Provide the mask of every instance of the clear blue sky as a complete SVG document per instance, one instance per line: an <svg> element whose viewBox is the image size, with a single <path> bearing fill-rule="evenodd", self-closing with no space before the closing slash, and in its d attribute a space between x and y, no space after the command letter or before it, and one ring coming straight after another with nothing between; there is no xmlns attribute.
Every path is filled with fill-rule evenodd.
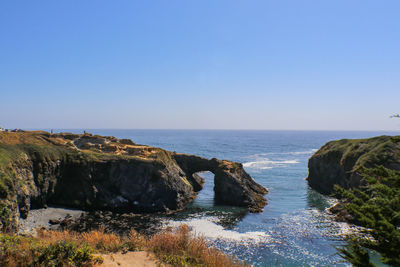
<svg viewBox="0 0 400 267"><path fill-rule="evenodd" d="M113 128L244 129L400 130L400 119L389 119L390 114L400 113L400 1L368 1L364 0L306 1L200 0L126 1L78 0L36 1L0 0L0 125L9 128Z"/></svg>

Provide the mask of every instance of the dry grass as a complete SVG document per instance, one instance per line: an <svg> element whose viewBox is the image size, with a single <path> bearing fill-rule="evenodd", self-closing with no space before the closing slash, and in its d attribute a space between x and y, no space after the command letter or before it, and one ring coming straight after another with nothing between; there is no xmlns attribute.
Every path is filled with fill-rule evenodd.
<svg viewBox="0 0 400 267"><path fill-rule="evenodd" d="M110 233L106 233L104 229L100 229L98 230L83 233L79 233L71 231L61 231L39 230L37 232L39 238L44 241L52 243L60 240L64 240L70 242L74 242L79 245L87 244L89 246L93 248L98 252L114 252L127 250L131 251L143 249L145 244L145 239L138 235L136 231L132 230L127 237L123 237Z"/></svg>
<svg viewBox="0 0 400 267"><path fill-rule="evenodd" d="M147 247L153 251L162 261L173 265L174 266L212 266L216 267L239 266L248 266L244 263L236 260L222 253L217 249L208 247L204 238L197 236L193 236L190 232L189 228L185 225L182 225L174 231L165 231L152 236L147 243Z"/></svg>
<svg viewBox="0 0 400 267"><path fill-rule="evenodd" d="M31 238L4 234L0 234L0 266L91 266L102 260L93 256L92 253L107 253L121 251L136 251L140 250L153 252L161 262L167 263L173 266L211 266L215 267L238 266L248 266L242 262L236 260L229 256L225 255L218 250L207 246L205 239L201 237L192 235L187 225L183 225L174 230L167 230L154 235L149 238L145 238L133 230L128 235L123 237L110 233L106 233L103 229L82 233L66 231L37 230L37 238Z"/></svg>

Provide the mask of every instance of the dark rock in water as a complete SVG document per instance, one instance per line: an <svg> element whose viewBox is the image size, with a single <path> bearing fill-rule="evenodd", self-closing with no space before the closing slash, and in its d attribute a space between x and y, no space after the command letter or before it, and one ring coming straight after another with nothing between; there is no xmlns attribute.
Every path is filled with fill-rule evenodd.
<svg viewBox="0 0 400 267"><path fill-rule="evenodd" d="M322 147L310 158L308 163L309 173L307 180L310 187L323 194L332 194L335 183L346 189L353 188L359 188L362 183L362 177L359 171L362 167L374 167L377 165L382 165L389 169L400 170L400 136L381 136L367 139L357 139L353 140L347 139L329 142Z"/></svg>
<svg viewBox="0 0 400 267"><path fill-rule="evenodd" d="M215 198L218 203L247 207L250 211L259 212L267 204L263 195L267 193L266 189L254 181L244 170L241 164L224 160L208 159L190 155L173 153L162 149L133 143L115 138L88 134L71 134L67 133L53 134L45 132L0 132L0 158L5 160L0 161L0 198L0 204L7 207L11 212L14 222L18 216L25 218L31 208L42 208L49 204L88 210L104 210L139 213L166 212L181 210L196 197L198 191L202 189L204 180L195 173L202 171L212 171L215 175ZM60 223L69 224L67 218Z"/></svg>
<svg viewBox="0 0 400 267"><path fill-rule="evenodd" d="M335 215L334 220L340 222L344 222L356 224L359 222L355 219L355 217L350 214L345 207L345 203L341 202L338 203L328 209L328 212Z"/></svg>

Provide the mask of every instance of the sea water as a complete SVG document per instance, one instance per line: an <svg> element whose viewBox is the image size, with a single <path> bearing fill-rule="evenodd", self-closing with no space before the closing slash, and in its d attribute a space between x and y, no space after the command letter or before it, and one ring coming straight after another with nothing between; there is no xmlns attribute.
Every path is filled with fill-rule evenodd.
<svg viewBox="0 0 400 267"><path fill-rule="evenodd" d="M308 174L307 163L312 154L328 141L346 138L364 138L382 135L395 135L399 133L332 131L239 131L217 130L86 130L91 133L132 139L136 143L160 147L172 151L197 155L209 158L215 157L243 163L245 170L259 183L267 188L269 192L266 196L268 204L261 213L253 214L242 208L214 205L213 174L208 172L201 173L207 182L195 201L183 211L165 218L165 225L174 226L184 223L190 227L194 233L204 236L209 243L228 253L257 266L347 266L336 253L336 247L346 243L342 236L352 230L350 225L335 222L325 209L335 203L335 199L320 194L309 187L305 179ZM84 130L67 130L76 134Z"/></svg>

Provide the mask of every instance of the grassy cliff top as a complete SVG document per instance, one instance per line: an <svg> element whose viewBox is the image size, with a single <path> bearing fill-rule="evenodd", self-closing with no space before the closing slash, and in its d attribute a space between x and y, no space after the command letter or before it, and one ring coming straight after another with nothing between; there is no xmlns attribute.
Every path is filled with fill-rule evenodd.
<svg viewBox="0 0 400 267"><path fill-rule="evenodd" d="M345 166L345 169L352 167L352 171L356 171L361 167L373 167L376 165L383 165L390 168L396 168L398 164L400 168L400 136L379 136L377 137L362 139L345 139L329 142L314 154L313 157L323 157L334 160L336 158L340 157L340 163Z"/></svg>
<svg viewBox="0 0 400 267"><path fill-rule="evenodd" d="M161 149L137 144L128 139L120 139L110 136L103 136L88 134L89 133L81 134L61 133L53 134L43 131L34 131L6 132L0 132L0 168L7 166L12 161L27 154L32 157L39 157L43 159L62 159L66 154L75 155L79 155L94 160L109 159L113 157L122 158L132 158L146 160L165 157L166 151Z"/></svg>

